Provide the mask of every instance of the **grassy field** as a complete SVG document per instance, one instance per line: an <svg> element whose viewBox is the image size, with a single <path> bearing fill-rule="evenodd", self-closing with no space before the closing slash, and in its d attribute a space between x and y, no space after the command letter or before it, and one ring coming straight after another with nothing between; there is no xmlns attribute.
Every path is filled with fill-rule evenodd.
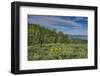
<svg viewBox="0 0 100 76"><path fill-rule="evenodd" d="M65 33L61 31L57 32L56 29L48 29L50 28L43 27L37 24L28 24L28 59L29 61L34 60L51 60L66 59L78 59L85 58L89 57L86 55L88 55L87 44L87 40L82 39L78 38L72 38L68 37L71 36L67 34L63 34Z"/></svg>
<svg viewBox="0 0 100 76"><path fill-rule="evenodd" d="M39 44L32 46L28 46L28 60L31 60L29 61L34 60L50 60L65 59L74 59L87 58L88 54L87 45L86 43L80 44L81 43L77 44L73 44L69 43L71 44L61 43L63 44L59 43L54 44L56 43L52 43L48 44L41 44L43 45Z"/></svg>

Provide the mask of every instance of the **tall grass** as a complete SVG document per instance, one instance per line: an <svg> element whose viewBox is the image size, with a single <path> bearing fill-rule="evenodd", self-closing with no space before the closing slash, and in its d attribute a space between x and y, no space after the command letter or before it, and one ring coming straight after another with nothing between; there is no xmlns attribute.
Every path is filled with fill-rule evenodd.
<svg viewBox="0 0 100 76"><path fill-rule="evenodd" d="M74 59L87 58L88 53L87 48L87 44L62 44L58 43L54 44L53 43L51 44L41 44L43 45L38 44L33 46L28 46L28 60L50 60L65 59Z"/></svg>

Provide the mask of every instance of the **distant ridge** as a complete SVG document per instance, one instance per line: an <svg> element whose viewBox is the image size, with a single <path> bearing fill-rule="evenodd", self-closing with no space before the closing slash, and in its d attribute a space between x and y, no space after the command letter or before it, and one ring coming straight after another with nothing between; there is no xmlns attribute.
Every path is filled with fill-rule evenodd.
<svg viewBox="0 0 100 76"><path fill-rule="evenodd" d="M86 35L69 35L68 34L69 38L73 39L77 39L88 40L88 36Z"/></svg>

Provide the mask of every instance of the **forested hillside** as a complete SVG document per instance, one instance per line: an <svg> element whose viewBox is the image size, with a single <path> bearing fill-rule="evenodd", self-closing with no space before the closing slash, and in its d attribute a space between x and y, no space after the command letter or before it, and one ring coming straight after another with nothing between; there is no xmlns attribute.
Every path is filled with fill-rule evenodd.
<svg viewBox="0 0 100 76"><path fill-rule="evenodd" d="M56 32L56 29L51 30L42 26L42 28L40 25L34 24L29 24L28 28L28 32L29 38L28 36L29 40L29 45L39 44L50 43L68 43L69 42L68 37L66 34L65 36L63 32Z"/></svg>
<svg viewBox="0 0 100 76"><path fill-rule="evenodd" d="M28 41L29 45L39 44L50 43L72 43L70 42L75 43L76 42L77 43L82 42L86 43L87 41L88 40L74 39L70 38L66 33L66 35L62 32L56 32L56 29L53 29L51 30L42 26L42 28L40 25L36 24L29 24L28 27L28 39L29 43Z"/></svg>

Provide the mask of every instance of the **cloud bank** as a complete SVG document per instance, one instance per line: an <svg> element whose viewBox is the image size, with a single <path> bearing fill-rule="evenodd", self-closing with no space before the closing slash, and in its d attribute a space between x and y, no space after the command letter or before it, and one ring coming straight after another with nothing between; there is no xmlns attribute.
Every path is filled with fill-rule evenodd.
<svg viewBox="0 0 100 76"><path fill-rule="evenodd" d="M55 28L57 31L61 31L65 33L66 34L87 34L87 30L86 29L88 28L83 29L82 21L84 24L84 21L88 21L86 19L88 18L80 17L74 17L74 18L67 16L69 17L65 16L67 17L63 16L65 17L61 16L62 17L58 16L49 16L35 15L28 15L28 23L35 24L39 24L39 25L47 27L51 29ZM79 22L80 20L81 22L82 23ZM79 32L81 33L78 33Z"/></svg>

